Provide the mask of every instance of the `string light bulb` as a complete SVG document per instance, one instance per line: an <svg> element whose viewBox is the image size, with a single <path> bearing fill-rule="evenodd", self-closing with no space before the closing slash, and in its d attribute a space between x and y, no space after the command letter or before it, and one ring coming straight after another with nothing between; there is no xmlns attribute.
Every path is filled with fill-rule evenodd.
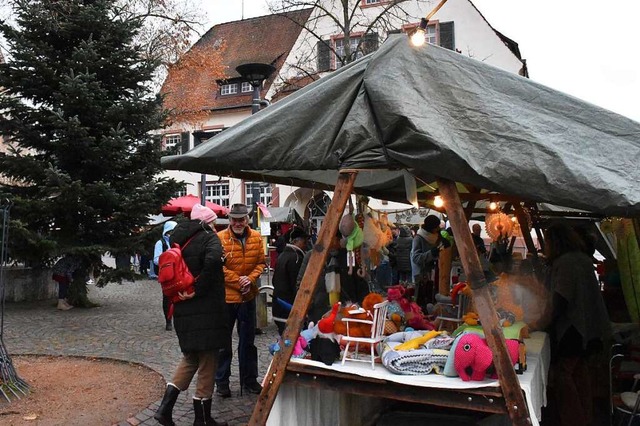
<svg viewBox="0 0 640 426"><path fill-rule="evenodd" d="M419 25L410 35L410 40L412 45L416 47L422 46L426 41L426 31L429 21L435 14L448 0L441 0L439 4L423 19L422 17Z"/></svg>
<svg viewBox="0 0 640 426"><path fill-rule="evenodd" d="M493 211L497 209L497 203L493 201L489 203L489 209Z"/></svg>
<svg viewBox="0 0 640 426"><path fill-rule="evenodd" d="M441 196L438 195L434 197L434 205L436 208L440 208L444 206L444 201Z"/></svg>
<svg viewBox="0 0 640 426"><path fill-rule="evenodd" d="M411 43L413 46L418 47L423 46L426 41L426 28L429 22L424 18L422 18L419 26L415 28L413 32L410 37Z"/></svg>

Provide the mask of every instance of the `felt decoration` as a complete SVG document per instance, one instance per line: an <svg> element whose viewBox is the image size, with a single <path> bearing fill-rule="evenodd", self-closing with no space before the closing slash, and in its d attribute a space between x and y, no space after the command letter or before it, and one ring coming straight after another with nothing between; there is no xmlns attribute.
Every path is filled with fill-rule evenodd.
<svg viewBox="0 0 640 426"><path fill-rule="evenodd" d="M464 315L463 314L462 320L463 320L465 324L472 326L479 325L480 323L479 316L477 313L473 312L469 312Z"/></svg>
<svg viewBox="0 0 640 426"><path fill-rule="evenodd" d="M493 354L485 339L474 333L465 333L460 338L456 346L454 356L454 362L455 370L463 381L483 381L489 369L493 364ZM517 363L519 359L519 341L508 339L506 342L508 353L513 365Z"/></svg>
<svg viewBox="0 0 640 426"><path fill-rule="evenodd" d="M431 339L441 334L441 332L437 331L430 331L419 337L412 339L394 347L394 350L399 351L405 351L417 349Z"/></svg>
<svg viewBox="0 0 640 426"><path fill-rule="evenodd" d="M337 314L340 307L340 302L334 304L331 311L329 315L322 318L318 323L318 331L324 334L328 334L333 333L334 324L336 319Z"/></svg>

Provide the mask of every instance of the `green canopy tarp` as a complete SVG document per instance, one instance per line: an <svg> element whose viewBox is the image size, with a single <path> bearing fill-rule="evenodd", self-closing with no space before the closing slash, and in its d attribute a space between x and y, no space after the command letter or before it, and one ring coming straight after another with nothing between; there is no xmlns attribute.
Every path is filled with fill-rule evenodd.
<svg viewBox="0 0 640 426"><path fill-rule="evenodd" d="M433 45L412 47L405 36L391 36L378 51L327 76L256 114L183 155L163 157L164 168L233 176L318 188L330 187L335 183L338 169L350 168L370 170L359 174L355 187L361 192L392 200L410 199L413 175L423 182L431 182L440 177L513 196L611 215L634 216L640 212L640 124L619 115L479 61Z"/></svg>

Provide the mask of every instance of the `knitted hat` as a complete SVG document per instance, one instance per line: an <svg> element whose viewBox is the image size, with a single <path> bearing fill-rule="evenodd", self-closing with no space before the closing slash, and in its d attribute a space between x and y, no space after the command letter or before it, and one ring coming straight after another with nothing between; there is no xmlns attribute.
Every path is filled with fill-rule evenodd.
<svg viewBox="0 0 640 426"><path fill-rule="evenodd" d="M300 238L309 238L309 236L302 228L298 227L293 227L289 235L289 241L292 242L297 239Z"/></svg>
<svg viewBox="0 0 640 426"><path fill-rule="evenodd" d="M433 215L428 215L424 220L423 228L427 231L430 232L440 227L441 221L437 216Z"/></svg>
<svg viewBox="0 0 640 426"><path fill-rule="evenodd" d="M191 220L199 220L202 222L207 224L217 219L217 215L209 208L201 205L202 204L195 204L192 209L191 214Z"/></svg>

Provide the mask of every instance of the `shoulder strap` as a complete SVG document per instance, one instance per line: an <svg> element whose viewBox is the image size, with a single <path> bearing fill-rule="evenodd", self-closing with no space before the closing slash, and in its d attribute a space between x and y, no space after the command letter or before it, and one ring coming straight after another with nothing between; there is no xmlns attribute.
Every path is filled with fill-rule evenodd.
<svg viewBox="0 0 640 426"><path fill-rule="evenodd" d="M190 238L189 239L185 244L181 246L181 250L184 250L187 246L198 234L197 232L196 234L195 234Z"/></svg>

